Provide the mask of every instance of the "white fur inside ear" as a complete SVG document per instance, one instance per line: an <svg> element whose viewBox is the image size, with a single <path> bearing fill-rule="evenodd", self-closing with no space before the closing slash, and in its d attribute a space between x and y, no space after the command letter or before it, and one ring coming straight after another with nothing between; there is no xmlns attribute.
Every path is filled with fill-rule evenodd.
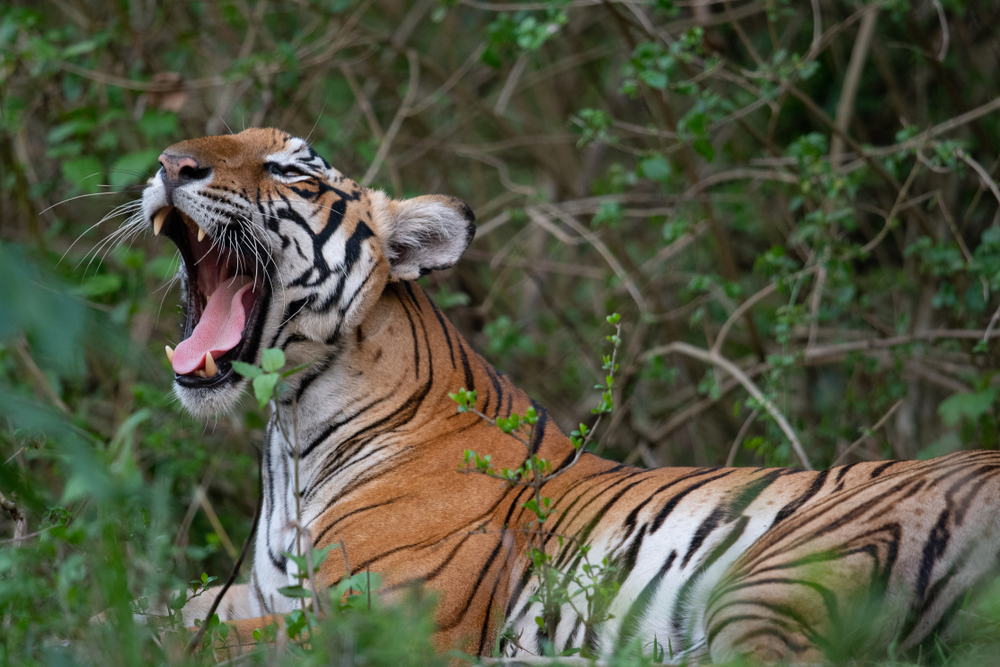
<svg viewBox="0 0 1000 667"><path fill-rule="evenodd" d="M433 270L448 268L456 263L473 238L475 232L474 215L467 205L458 198L440 195L429 195L401 201L383 200L384 212L386 216L384 247L391 269L391 277L398 280L413 280Z"/></svg>

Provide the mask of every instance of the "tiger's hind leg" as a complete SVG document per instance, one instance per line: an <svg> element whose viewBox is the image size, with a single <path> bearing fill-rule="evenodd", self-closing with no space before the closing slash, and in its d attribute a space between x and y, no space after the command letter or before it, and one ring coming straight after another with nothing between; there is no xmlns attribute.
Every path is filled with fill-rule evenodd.
<svg viewBox="0 0 1000 667"><path fill-rule="evenodd" d="M805 507L767 531L727 572L710 595L704 621L712 661L721 662L746 654L768 663L783 660L798 664L819 663L844 657L883 656L891 644L903 652L948 629L968 592L996 575L1000 540L1000 452L967 452L929 461L900 464L901 471L843 490Z"/></svg>

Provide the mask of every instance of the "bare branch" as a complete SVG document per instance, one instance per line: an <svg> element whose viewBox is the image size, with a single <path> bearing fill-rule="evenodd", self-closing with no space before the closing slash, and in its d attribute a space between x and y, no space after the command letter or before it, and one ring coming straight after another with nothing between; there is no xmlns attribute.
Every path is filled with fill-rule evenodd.
<svg viewBox="0 0 1000 667"><path fill-rule="evenodd" d="M368 186L377 174L391 147L393 141L401 126L403 121L409 114L412 103L417 93L420 67L419 56L416 51L410 49L407 53L409 64L409 80L407 90L403 100L381 143L373 161L366 173L359 182L364 186Z"/></svg>
<svg viewBox="0 0 1000 667"><path fill-rule="evenodd" d="M27 517L25 513L13 500L9 499L0 491L0 507L9 513L14 522L13 538L9 541L15 547L21 546L27 540Z"/></svg>
<svg viewBox="0 0 1000 667"><path fill-rule="evenodd" d="M863 442L886 423L904 402L904 399L899 399L870 429L866 429L862 435L854 442L845 449L831 465L830 467L835 467L841 464L847 457L851 453Z"/></svg>
<svg viewBox="0 0 1000 667"><path fill-rule="evenodd" d="M705 350L683 342L679 341L654 348L640 355L643 360L656 356L674 353L679 353L716 366L733 376L768 413L777 423L787 438L805 470L813 470L812 466L796 434L787 420L773 404L743 371L731 361L713 351Z"/></svg>

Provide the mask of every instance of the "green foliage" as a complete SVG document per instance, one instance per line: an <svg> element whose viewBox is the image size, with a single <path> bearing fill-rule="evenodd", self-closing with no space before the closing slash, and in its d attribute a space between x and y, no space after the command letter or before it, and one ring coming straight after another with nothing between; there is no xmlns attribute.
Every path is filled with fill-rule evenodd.
<svg viewBox="0 0 1000 667"><path fill-rule="evenodd" d="M148 610L192 594L188 581L228 573L231 563L218 530L199 508L184 522L195 489L202 487L231 543L246 536L256 491L255 463L245 444L260 441L265 421L256 409L282 390L283 369L276 352L237 371L250 380L257 401L207 429L177 412L161 348L177 340L176 287L163 287L178 265L172 248L149 236L114 238L129 202L173 141L260 123L303 136L344 175L363 176L384 138L392 144L374 182L396 196L440 192L464 197L483 225L465 261L434 278L432 293L470 342L539 401L582 449L592 436L590 409L609 391L617 401L616 428L602 434L602 455L650 465L722 465L732 450L738 465L801 464L769 414L721 369L656 349L679 340L717 353L740 367L790 423L816 468L839 460L847 443L863 440L841 462L927 456L966 447L997 447L997 312L1000 301L1000 237L994 192L1000 143L995 111L981 111L1000 91L985 54L996 50L1000 10L993 2L942 0L943 15L902 1L879 5L871 42L856 70L850 66L860 23L855 6L821 0L817 22L808 3L769 2L722 5L541 2L496 11L480 2L427 4L296 3L255 17L254 3L34 3L17 0L0 7L0 478L0 490L26 512L29 540L0 549L0 663L91 662L104 655L128 665L173 662L152 628L132 623L132 600ZM431 664L425 599L413 607L324 617L314 625L332 628L302 661L360 654L372 664ZM976 628L944 648L948 664L993 664L997 610L975 606ZM599 372L591 353L612 310L630 325L621 373ZM545 464L528 456L519 469L494 471L488 454L473 453L466 466L511 480L545 477ZM526 414L506 422L511 437L531 437ZM579 399L596 374L604 379L590 402ZM394 124L413 75L417 94ZM88 618L107 609L115 625L91 625ZM638 647L649 655L671 658L671 646ZM0 540L13 534L14 521L3 513ZM542 500L529 511L540 523L548 509ZM905 407L873 429L900 399Z"/></svg>
<svg viewBox="0 0 1000 667"><path fill-rule="evenodd" d="M606 317L606 322L615 327L615 333L605 337L612 346L611 354L603 356L603 368L607 373L604 383L594 387L601 390L600 402L591 412L597 416L594 428L581 424L571 435L571 441L577 452L576 457L555 471L549 461L535 454L534 429L540 416L532 405L528 407L523 416L514 413L493 420L478 410L476 392L462 388L448 396L457 404L459 414L470 413L524 445L528 456L517 469L503 468L500 472L494 469L491 455L465 449L460 472L479 474L501 480L513 487L526 487L532 490L532 497L521 504L528 517L521 527L529 537L527 554L537 586L528 602L541 604L542 613L534 619L539 628L547 637L548 654L552 653L560 610L565 605L571 605L587 630L615 617L607 611L621 584L613 577L617 569L606 556L599 564L591 564L588 557L590 544L582 544L573 536L565 536L549 530L545 523L558 511L550 497L544 494L546 484L573 466L587 448L603 415L613 411L614 373L618 370L617 355L621 342L621 315L615 313ZM568 571L560 571L555 562L565 554L549 552L546 548L553 536L562 550L567 539L573 552L568 557L576 564ZM586 650L570 649L565 655L581 652L584 657L594 657Z"/></svg>

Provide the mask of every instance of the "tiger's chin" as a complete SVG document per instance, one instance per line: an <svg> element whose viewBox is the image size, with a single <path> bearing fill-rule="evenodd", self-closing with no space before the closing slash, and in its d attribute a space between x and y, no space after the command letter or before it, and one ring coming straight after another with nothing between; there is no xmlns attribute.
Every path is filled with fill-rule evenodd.
<svg viewBox="0 0 1000 667"><path fill-rule="evenodd" d="M166 354L174 370L174 391L183 406L195 417L206 418L230 411L238 403L246 381L233 367L233 361L255 364L259 356L264 323L271 298L271 266L259 262L260 253L243 245L240 238L227 236L222 226L213 226L217 235L211 236L197 223L177 207L169 206L159 209L153 216L154 230L172 240L179 249L181 257L182 308L184 315L181 340L175 348L166 347Z"/></svg>

